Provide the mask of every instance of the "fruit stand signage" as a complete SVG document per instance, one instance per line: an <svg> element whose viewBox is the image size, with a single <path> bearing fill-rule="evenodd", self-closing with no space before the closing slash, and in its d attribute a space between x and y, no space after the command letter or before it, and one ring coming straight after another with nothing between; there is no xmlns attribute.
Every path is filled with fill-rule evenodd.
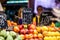
<svg viewBox="0 0 60 40"><path fill-rule="evenodd" d="M47 13L49 12L45 12L40 16L42 16L41 23L41 25L49 25L51 20L50 19L51 16Z"/></svg>
<svg viewBox="0 0 60 40"><path fill-rule="evenodd" d="M31 24L32 20L33 12L32 14L32 9L30 8L25 8L23 11L23 22L21 23L26 24Z"/></svg>

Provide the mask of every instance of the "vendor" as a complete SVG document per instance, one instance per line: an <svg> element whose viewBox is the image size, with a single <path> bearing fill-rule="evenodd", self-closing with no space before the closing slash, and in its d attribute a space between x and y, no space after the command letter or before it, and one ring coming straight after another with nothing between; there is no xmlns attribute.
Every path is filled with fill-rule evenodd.
<svg viewBox="0 0 60 40"><path fill-rule="evenodd" d="M41 15L43 11L43 7L42 6L39 6L37 7L37 13L36 14L34 14L35 17L33 19L36 17L36 25L40 25ZM35 21L33 20L33 21Z"/></svg>
<svg viewBox="0 0 60 40"><path fill-rule="evenodd" d="M44 8L42 6L38 6L37 9L37 13L36 13L34 18L32 19L36 18L36 25L39 26L45 26L50 25L50 21L51 23L50 19L49 15L51 15L49 13L51 12L45 12L46 10L44 12ZM33 21L34 23L34 20Z"/></svg>

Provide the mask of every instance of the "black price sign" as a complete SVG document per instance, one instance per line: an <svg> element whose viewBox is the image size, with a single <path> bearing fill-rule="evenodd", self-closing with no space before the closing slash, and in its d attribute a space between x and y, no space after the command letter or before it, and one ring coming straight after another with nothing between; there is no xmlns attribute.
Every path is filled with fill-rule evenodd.
<svg viewBox="0 0 60 40"><path fill-rule="evenodd" d="M30 8L25 8L23 11L23 18L22 23L25 24L31 24L32 22L32 15L33 17L32 9Z"/></svg>
<svg viewBox="0 0 60 40"><path fill-rule="evenodd" d="M50 17L48 13L44 13L42 14L41 25L49 25L50 21Z"/></svg>

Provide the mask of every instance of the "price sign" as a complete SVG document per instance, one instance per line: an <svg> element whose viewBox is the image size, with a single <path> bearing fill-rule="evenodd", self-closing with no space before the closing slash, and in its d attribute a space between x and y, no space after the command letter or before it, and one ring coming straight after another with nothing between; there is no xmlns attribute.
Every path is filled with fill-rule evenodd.
<svg viewBox="0 0 60 40"><path fill-rule="evenodd" d="M41 17L42 15L41 21L41 25L49 25L50 21L50 17L48 12L46 12L42 13Z"/></svg>
<svg viewBox="0 0 60 40"><path fill-rule="evenodd" d="M32 9L30 8L25 8L23 11L23 16L22 23L25 24L31 24L32 22L32 15L33 17Z"/></svg>

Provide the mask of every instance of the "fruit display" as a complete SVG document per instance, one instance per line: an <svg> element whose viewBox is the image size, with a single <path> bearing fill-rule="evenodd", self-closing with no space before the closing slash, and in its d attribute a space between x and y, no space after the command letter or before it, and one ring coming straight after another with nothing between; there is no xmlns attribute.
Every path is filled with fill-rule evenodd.
<svg viewBox="0 0 60 40"><path fill-rule="evenodd" d="M27 24L29 25L24 24L20 25L16 25L18 24L12 21L8 20L7 19L8 27L13 27L13 30L12 31L0 30L0 40L60 40L60 28L59 27L55 27L55 25L52 21L52 24L48 26L37 26L33 23L34 24Z"/></svg>
<svg viewBox="0 0 60 40"><path fill-rule="evenodd" d="M14 29L16 26L16 29L15 29L13 30L17 33L19 33L23 40L44 40L42 39L46 40L46 37L50 38L52 36L54 37L52 38L57 37L59 36L60 38L59 28L55 27L55 26L52 22L51 26L43 26L39 27L41 26L36 26L33 24L26 25L22 25L14 26ZM17 32L15 31L16 30L17 30Z"/></svg>
<svg viewBox="0 0 60 40"><path fill-rule="evenodd" d="M11 32L5 30L1 30L0 33L0 40L22 40L22 37L20 35L16 35L18 34L13 31L9 31Z"/></svg>
<svg viewBox="0 0 60 40"><path fill-rule="evenodd" d="M14 26L18 24L17 23L9 20L7 20L7 23L8 27Z"/></svg>
<svg viewBox="0 0 60 40"><path fill-rule="evenodd" d="M60 40L60 33L58 32L46 32L44 36L43 34L44 37L44 40Z"/></svg>

